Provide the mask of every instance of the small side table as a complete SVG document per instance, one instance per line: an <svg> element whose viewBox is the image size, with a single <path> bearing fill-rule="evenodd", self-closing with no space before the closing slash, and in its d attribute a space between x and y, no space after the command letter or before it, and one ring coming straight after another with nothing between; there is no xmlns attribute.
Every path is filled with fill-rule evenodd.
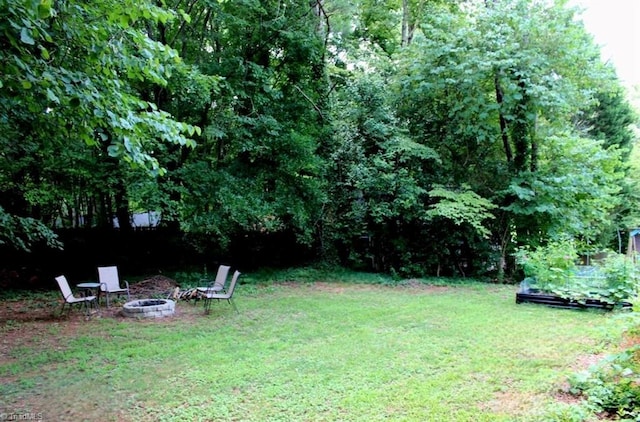
<svg viewBox="0 0 640 422"><path fill-rule="evenodd" d="M82 289L85 297L93 295L93 290L95 289L96 291L97 301L98 307L100 300L101 292L100 288L101 284L97 282L84 282L86 283L81 283L77 284L77 288Z"/></svg>

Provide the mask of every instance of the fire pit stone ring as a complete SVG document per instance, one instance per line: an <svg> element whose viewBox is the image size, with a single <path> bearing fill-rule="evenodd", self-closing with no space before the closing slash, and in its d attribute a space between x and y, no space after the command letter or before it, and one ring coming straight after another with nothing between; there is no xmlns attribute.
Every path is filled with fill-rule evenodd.
<svg viewBox="0 0 640 422"><path fill-rule="evenodd" d="M137 318L162 317L172 315L175 313L175 303L173 300L165 299L141 299L128 302L124 304L122 311L125 316Z"/></svg>

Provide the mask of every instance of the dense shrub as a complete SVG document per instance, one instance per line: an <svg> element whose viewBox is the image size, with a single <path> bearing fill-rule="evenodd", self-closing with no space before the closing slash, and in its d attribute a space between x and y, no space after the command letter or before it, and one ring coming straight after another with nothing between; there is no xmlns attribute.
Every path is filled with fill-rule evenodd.
<svg viewBox="0 0 640 422"><path fill-rule="evenodd" d="M526 248L520 249L516 254L516 262L521 265L527 277L535 278L536 282L540 288L548 289L566 284L568 277L575 271L578 255L574 244L570 241L560 241L556 242L552 242L545 246L534 249Z"/></svg>

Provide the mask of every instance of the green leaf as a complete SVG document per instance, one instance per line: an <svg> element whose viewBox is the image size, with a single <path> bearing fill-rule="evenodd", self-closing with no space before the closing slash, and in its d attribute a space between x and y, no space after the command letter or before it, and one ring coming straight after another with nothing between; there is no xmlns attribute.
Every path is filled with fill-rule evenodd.
<svg viewBox="0 0 640 422"><path fill-rule="evenodd" d="M46 92L47 94L47 98L51 101L58 104L60 103L60 100L51 89L47 88Z"/></svg>
<svg viewBox="0 0 640 422"><path fill-rule="evenodd" d="M191 22L191 18L189 14L188 14L182 9L181 8L178 12L185 21L186 23L190 23Z"/></svg>
<svg viewBox="0 0 640 422"><path fill-rule="evenodd" d="M35 45L35 41L29 32L28 28L23 27L21 31L21 41L26 44L31 45Z"/></svg>
<svg viewBox="0 0 640 422"><path fill-rule="evenodd" d="M119 150L119 148L115 145L111 145L107 148L108 154L111 157L117 157L120 155Z"/></svg>
<svg viewBox="0 0 640 422"><path fill-rule="evenodd" d="M51 17L52 13L52 0L41 0L40 4L38 6L38 17L41 19L45 19Z"/></svg>

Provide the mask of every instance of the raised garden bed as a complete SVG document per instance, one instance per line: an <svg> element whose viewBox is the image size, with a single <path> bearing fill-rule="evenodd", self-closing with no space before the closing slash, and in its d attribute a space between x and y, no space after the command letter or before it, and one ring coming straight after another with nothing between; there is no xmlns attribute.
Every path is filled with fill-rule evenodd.
<svg viewBox="0 0 640 422"><path fill-rule="evenodd" d="M633 305L629 302L622 302L616 305L596 299L576 300L565 298L546 292L541 292L540 290L530 286L525 279L521 284L516 296L516 303L534 303L546 305L552 307L571 309L587 309L591 308L596 309L611 310L615 308L631 309Z"/></svg>
<svg viewBox="0 0 640 422"><path fill-rule="evenodd" d="M518 292L516 295L516 303L533 303L542 304L553 307L572 309L582 309L593 308L598 309L611 310L616 307L612 304L595 299L588 299L584 301L578 301L564 298L554 295L543 293L530 293ZM631 309L633 305L628 302L623 302L618 306L624 309Z"/></svg>

